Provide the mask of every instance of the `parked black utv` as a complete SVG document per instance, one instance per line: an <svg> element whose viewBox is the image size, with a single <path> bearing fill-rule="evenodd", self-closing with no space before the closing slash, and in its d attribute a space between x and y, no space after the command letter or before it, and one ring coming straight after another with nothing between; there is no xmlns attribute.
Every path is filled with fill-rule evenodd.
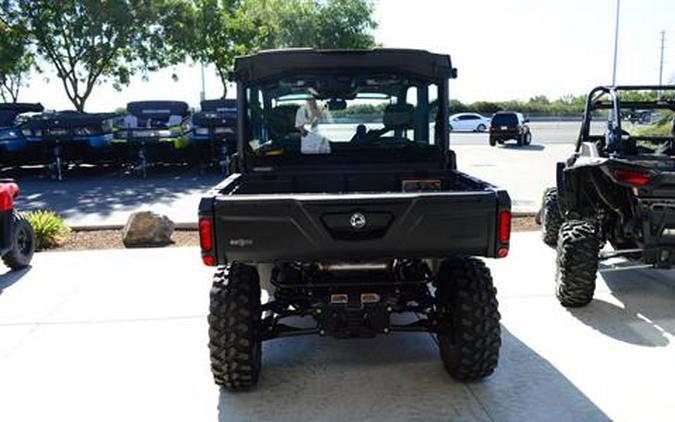
<svg viewBox="0 0 675 422"><path fill-rule="evenodd" d="M675 259L675 131L673 115L675 111L675 86L619 86L594 88L588 96L582 125L575 152L566 162L557 163L557 188L547 190L544 195L541 216L544 243L557 248L557 296L561 304L568 307L584 306L593 299L599 260L614 257L627 257L658 268L671 268ZM606 241L614 250L601 251ZM633 119L637 112L641 119Z"/></svg>
<svg viewBox="0 0 675 422"><path fill-rule="evenodd" d="M476 256L502 258L508 255L510 231L510 199L506 192L456 170L454 153L449 150L448 119L448 79L457 76L449 56L414 50L378 49L363 51L300 50L270 51L236 59L234 77L238 85L238 170L202 198L199 209L199 228L203 263L218 267L210 295L209 329L211 365L216 384L235 391L255 387L261 371L261 341L300 335L317 335L344 338L369 337L396 332L428 332L436 334L446 371L459 380L476 380L490 375L497 365L501 339L497 299L489 269ZM261 288L268 292L271 300L261 304ZM300 316L313 322L310 326L298 324ZM393 314L407 314L407 320L392 318ZM355 105L363 111L350 113Z"/></svg>

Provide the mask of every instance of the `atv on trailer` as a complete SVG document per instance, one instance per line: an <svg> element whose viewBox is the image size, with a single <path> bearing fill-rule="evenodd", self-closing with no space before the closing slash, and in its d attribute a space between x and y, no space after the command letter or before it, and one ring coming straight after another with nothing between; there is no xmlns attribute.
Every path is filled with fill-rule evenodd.
<svg viewBox="0 0 675 422"><path fill-rule="evenodd" d="M201 102L201 111L192 114L192 142L194 153L194 161L200 164L214 164L219 166L227 176L229 166L230 156L236 152L236 141L235 137L237 120L236 100L230 99L219 99L215 100L205 100Z"/></svg>
<svg viewBox="0 0 675 422"><path fill-rule="evenodd" d="M449 57L416 50L383 49L350 51L304 50L270 51L236 59L233 77L238 85L238 170L200 200L199 226L203 263L218 267L210 294L209 333L212 370L216 383L232 391L256 386L261 368L261 342L277 338L311 334L341 338L368 337L395 332L430 332L437 336L444 368L458 380L475 380L490 375L496 367L501 343L498 305L490 271L476 256L503 258L508 254L510 231L510 200L507 192L456 170L454 154L449 148L448 121L448 79L457 76ZM261 288L269 293L270 301L261 304ZM309 326L297 323L302 316L314 322Z"/></svg>
<svg viewBox="0 0 675 422"><path fill-rule="evenodd" d="M36 247L36 238L32 227L14 208L14 200L19 193L19 189L16 183L10 179L0 179L0 255L4 264L14 270L25 268L29 265Z"/></svg>
<svg viewBox="0 0 675 422"><path fill-rule="evenodd" d="M19 166L29 164L34 164L35 158L30 149L29 144L24 133L24 129L26 121L26 113L38 113L44 110L43 106L38 103L0 103L0 168L7 166Z"/></svg>
<svg viewBox="0 0 675 422"><path fill-rule="evenodd" d="M190 111L187 103L180 101L140 101L127 103L127 114L124 118L117 121L114 144L121 154L126 154L134 164L133 170L146 178L148 167L158 164L175 163L183 163L188 161L189 157L186 152L190 144L190 140L188 135L190 124Z"/></svg>
<svg viewBox="0 0 675 422"><path fill-rule="evenodd" d="M541 222L544 242L557 248L556 292L560 303L567 307L584 306L592 300L595 288L595 281L600 259L615 257L626 257L657 268L670 268L675 260L675 130L673 118L675 110L675 86L618 86L594 88L588 96L582 125L575 152L568 160L557 164L557 188L545 191L541 215ZM637 111L643 115L648 111L651 117L630 122ZM606 241L613 247L613 251L600 251Z"/></svg>
<svg viewBox="0 0 675 422"><path fill-rule="evenodd" d="M113 138L113 120L119 115L115 113L88 113L68 110L70 111L48 112L33 116L27 121L25 133L30 144L32 152L41 164L46 164L53 178L61 181L63 170L72 164L77 165L85 163L94 164L112 162L116 159L111 148L111 142Z"/></svg>

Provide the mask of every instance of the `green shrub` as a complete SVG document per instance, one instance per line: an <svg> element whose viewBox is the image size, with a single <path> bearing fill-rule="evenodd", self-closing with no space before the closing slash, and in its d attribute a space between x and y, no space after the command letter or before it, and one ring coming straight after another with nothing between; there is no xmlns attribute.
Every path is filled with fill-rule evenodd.
<svg viewBox="0 0 675 422"><path fill-rule="evenodd" d="M33 228L36 236L38 249L46 249L58 246L70 232L70 228L66 224L63 218L57 215L55 212L46 210L40 210L22 214Z"/></svg>

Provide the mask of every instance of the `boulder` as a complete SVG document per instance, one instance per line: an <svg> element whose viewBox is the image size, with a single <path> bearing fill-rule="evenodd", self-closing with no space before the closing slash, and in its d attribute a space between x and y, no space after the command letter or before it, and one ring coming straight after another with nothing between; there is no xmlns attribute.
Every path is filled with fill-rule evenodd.
<svg viewBox="0 0 675 422"><path fill-rule="evenodd" d="M174 224L168 217L149 211L136 212L131 214L122 232L124 247L148 247L165 246L173 243L171 239L174 229Z"/></svg>

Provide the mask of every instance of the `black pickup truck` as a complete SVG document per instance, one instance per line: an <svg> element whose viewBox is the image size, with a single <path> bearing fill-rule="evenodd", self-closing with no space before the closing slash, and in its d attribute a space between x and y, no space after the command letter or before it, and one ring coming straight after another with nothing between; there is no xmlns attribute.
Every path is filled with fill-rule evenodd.
<svg viewBox="0 0 675 422"><path fill-rule="evenodd" d="M456 170L455 155L449 148L448 121L448 79L457 76L449 56L414 50L378 49L365 51L297 50L270 51L237 59L233 76L238 85L237 171L202 198L199 210L199 228L203 263L218 267L212 288L209 321L211 364L216 383L230 390L248 389L257 384L261 363L261 341L280 337L313 334L342 338L367 337L399 331L436 333L446 371L459 380L475 380L491 374L497 365L501 341L498 306L490 272L476 256L502 258L508 255L510 232L510 199L507 192ZM261 304L261 286L269 293L270 300ZM297 325L299 317L309 317L313 325ZM391 314L405 314L402 322Z"/></svg>

